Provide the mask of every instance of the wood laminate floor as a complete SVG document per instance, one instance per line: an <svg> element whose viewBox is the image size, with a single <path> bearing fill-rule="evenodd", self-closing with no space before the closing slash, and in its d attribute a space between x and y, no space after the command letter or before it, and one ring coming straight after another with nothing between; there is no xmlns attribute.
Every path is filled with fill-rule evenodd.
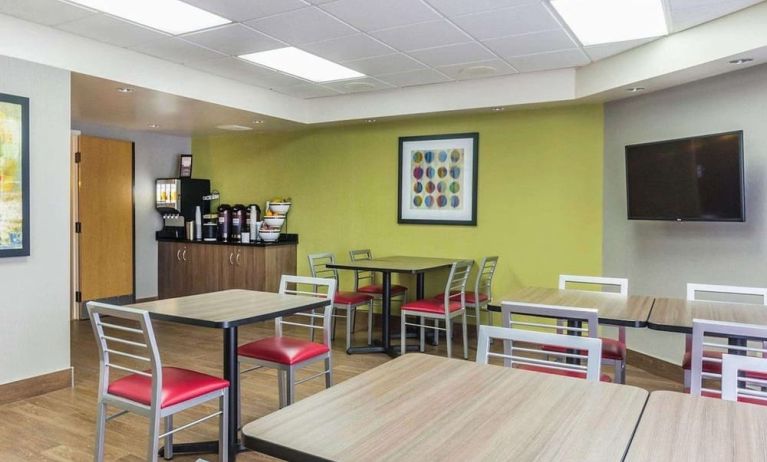
<svg viewBox="0 0 767 462"><path fill-rule="evenodd" d="M92 461L98 379L98 361L96 347L90 325L86 320L71 323L71 355L75 373L75 387L0 406L0 462L54 461ZM164 365L180 366L221 376L222 331L160 322L154 323ZM107 423L105 461L135 462L144 460L148 429L146 419L133 415L127 415ZM278 406L276 376L273 371L254 371L243 377L243 421L247 422L276 410ZM338 336L334 343L334 382L339 383L387 361L388 357L382 354L349 356L344 353L343 323L339 321ZM673 382L629 366L627 373L628 383L650 390L682 391L681 376L679 382ZM176 442L217 439L217 424L206 422L176 435ZM241 327L240 343L273 335L272 323ZM178 426L212 412L213 406L203 407L179 414L174 422ZM323 382L320 378L297 386L298 399L323 390ZM176 456L174 460L181 462L203 459L212 462L218 460L215 455L203 454L199 456ZM239 461L260 461L275 460L266 456L250 452L238 456ZM443 342L437 347L427 346L427 353L445 355ZM364 342L363 320L359 320L356 342ZM456 338L454 354L461 354L460 341ZM474 357L475 348L470 348L470 360ZM476 341L470 337L470 345Z"/></svg>

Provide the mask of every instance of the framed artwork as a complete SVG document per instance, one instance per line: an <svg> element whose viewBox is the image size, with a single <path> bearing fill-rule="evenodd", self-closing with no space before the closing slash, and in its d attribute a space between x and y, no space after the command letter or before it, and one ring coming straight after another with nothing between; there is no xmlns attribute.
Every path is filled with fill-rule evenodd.
<svg viewBox="0 0 767 462"><path fill-rule="evenodd" d="M398 219L398 223L411 224L468 225L477 226L478 146L479 133L462 133L439 135L404 137L399 137Z"/></svg>
<svg viewBox="0 0 767 462"><path fill-rule="evenodd" d="M183 155L183 154L179 156L179 177L184 178L192 178L192 155Z"/></svg>
<svg viewBox="0 0 767 462"><path fill-rule="evenodd" d="M29 175L29 98L0 93L0 257L30 256Z"/></svg>

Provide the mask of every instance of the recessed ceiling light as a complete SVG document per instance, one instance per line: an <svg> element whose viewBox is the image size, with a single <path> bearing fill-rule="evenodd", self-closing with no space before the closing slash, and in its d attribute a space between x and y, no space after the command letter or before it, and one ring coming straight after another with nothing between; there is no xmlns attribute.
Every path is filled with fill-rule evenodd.
<svg viewBox="0 0 767 462"><path fill-rule="evenodd" d="M460 70L458 75L469 77L479 77L493 75L497 73L497 69L495 67L486 65L475 65L473 66L469 66Z"/></svg>
<svg viewBox="0 0 767 462"><path fill-rule="evenodd" d="M496 112L501 112L505 110L505 107L495 107L491 109Z"/></svg>
<svg viewBox="0 0 767 462"><path fill-rule="evenodd" d="M256 119L258 120L253 120L253 123L256 124L263 124L264 122L264 120L262 120Z"/></svg>
<svg viewBox="0 0 767 462"><path fill-rule="evenodd" d="M151 128L160 128L160 125L159 124L151 123L153 124L148 124L148 127Z"/></svg>
<svg viewBox="0 0 767 462"><path fill-rule="evenodd" d="M634 93L640 92L645 90L645 88L643 87L634 87L630 88L627 88L626 91Z"/></svg>
<svg viewBox="0 0 767 462"><path fill-rule="evenodd" d="M242 59L302 78L315 82L324 82L364 77L366 75L293 47L287 47L267 51L243 55L239 56Z"/></svg>
<svg viewBox="0 0 767 462"><path fill-rule="evenodd" d="M176 35L199 30L230 23L232 21L179 0L69 0L70 2L95 9L146 26Z"/></svg>
<svg viewBox="0 0 767 462"><path fill-rule="evenodd" d="M375 123L376 121L376 119L366 119L366 123Z"/></svg>
<svg viewBox="0 0 767 462"><path fill-rule="evenodd" d="M754 61L754 59L750 58L739 58L741 59L737 59L729 61L730 64L740 65L741 64L749 63Z"/></svg>
<svg viewBox="0 0 767 462"><path fill-rule="evenodd" d="M230 124L226 124L224 125L218 125L216 128L224 130L235 131L247 131L252 130L252 127L242 126L243 125Z"/></svg>
<svg viewBox="0 0 767 462"><path fill-rule="evenodd" d="M662 0L552 0L551 4L584 46L662 36L668 34L668 30Z"/></svg>
<svg viewBox="0 0 767 462"><path fill-rule="evenodd" d="M125 87L116 88L119 93L132 93L134 90L131 88Z"/></svg>
<svg viewBox="0 0 767 462"><path fill-rule="evenodd" d="M344 87L350 90L356 91L360 91L369 90L375 89L375 85L369 82L350 82L344 84Z"/></svg>

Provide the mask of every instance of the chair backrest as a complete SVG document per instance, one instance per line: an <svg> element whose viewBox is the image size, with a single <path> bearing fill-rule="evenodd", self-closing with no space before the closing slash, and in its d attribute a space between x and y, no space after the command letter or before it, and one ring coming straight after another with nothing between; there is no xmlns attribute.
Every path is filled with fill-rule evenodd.
<svg viewBox="0 0 767 462"><path fill-rule="evenodd" d="M283 336L283 326L295 326L307 328L310 332L314 329L321 329L323 333L323 343L330 347L331 337L331 322L334 298L337 288L337 283L335 279L286 275L282 275L278 292L281 294L311 296L329 300L329 304L324 307L321 316L314 308L309 312L298 312L288 322L281 317L275 318L275 336ZM323 320L319 326L314 321L319 319ZM308 319L308 323L300 322L300 319Z"/></svg>
<svg viewBox="0 0 767 462"><path fill-rule="evenodd" d="M691 384L690 393L694 396L700 396L702 392L720 394L721 388L722 374L705 371L704 363L715 364L722 364L722 359L715 355L704 355L704 351L713 352L729 353L736 352L743 355L756 354L763 356L767 351L764 346L767 341L767 326L694 319L693 326L691 356ZM714 341L723 338L737 340L737 346ZM704 387L704 379L707 386L719 382L720 390ZM748 340L759 341L757 345L749 346Z"/></svg>
<svg viewBox="0 0 767 462"><path fill-rule="evenodd" d="M337 282L336 286L338 287L339 278L337 270L333 268L329 268L325 265L335 263L335 256L331 253L316 253L308 255L308 260L312 277L317 278L329 278L333 279Z"/></svg>
<svg viewBox="0 0 767 462"><path fill-rule="evenodd" d="M767 386L767 382L764 378L767 374L767 359L759 357L725 354L722 357L722 399L736 401L740 398L745 398L756 404L767 405L767 394L763 391Z"/></svg>
<svg viewBox="0 0 767 462"><path fill-rule="evenodd" d="M492 282L498 260L498 256L487 256L482 259L480 265L475 284L474 290L478 300L479 294L485 294L488 301L492 300Z"/></svg>
<svg viewBox="0 0 767 462"><path fill-rule="evenodd" d="M590 284L605 286L615 286L618 288L621 295L628 295L628 279L624 278L593 276L567 275L559 275L559 289L566 289L567 283Z"/></svg>
<svg viewBox="0 0 767 462"><path fill-rule="evenodd" d="M460 302L461 308L465 308L465 294L467 282L473 265L473 260L461 260L453 263L450 270L446 285L446 289L444 293L444 302L445 314L448 315L451 311L449 306L451 302Z"/></svg>
<svg viewBox="0 0 767 462"><path fill-rule="evenodd" d="M98 347L100 367L100 375L99 396L106 395L113 369L152 378L152 405L159 403L162 386L162 366L152 325L147 311L90 301L86 305Z"/></svg>
<svg viewBox="0 0 767 462"><path fill-rule="evenodd" d="M354 289L355 291L359 290L359 287L368 284L375 284L375 273L369 270L355 270L355 278ZM351 262L357 261L372 260L372 253L370 249L361 249L357 250L351 250L349 254Z"/></svg>
<svg viewBox="0 0 767 462"><path fill-rule="evenodd" d="M505 365L512 367L516 365L531 366L544 370L572 372L583 374L588 381L596 382L600 380L601 366L601 339L597 338L555 334L484 325L480 326L476 363L481 364L488 364L489 356L503 358ZM491 352L489 347L491 339L496 339L504 342L504 353ZM565 348L565 353L557 350L544 351L540 348L545 345ZM569 363L565 361L556 361L556 359L578 359L578 363ZM513 342L518 342L516 347Z"/></svg>
<svg viewBox="0 0 767 462"><path fill-rule="evenodd" d="M568 334L572 336L584 336L596 338L598 334L598 310L538 304L511 302L502 302L503 326L509 328L531 329L549 331L554 334ZM545 322L545 319L554 320L558 323ZM566 321L574 322L572 326ZM517 314L516 318L512 317Z"/></svg>
<svg viewBox="0 0 767 462"><path fill-rule="evenodd" d="M697 295L698 292L702 292L722 294L741 295L749 295L760 296L762 300L761 303L767 305L767 288L733 286L691 283L687 283L687 300L698 300Z"/></svg>

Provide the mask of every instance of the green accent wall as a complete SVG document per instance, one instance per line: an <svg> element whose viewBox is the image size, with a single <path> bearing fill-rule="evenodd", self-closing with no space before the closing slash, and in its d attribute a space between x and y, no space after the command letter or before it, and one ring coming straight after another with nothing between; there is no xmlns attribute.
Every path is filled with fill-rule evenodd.
<svg viewBox="0 0 767 462"><path fill-rule="evenodd" d="M334 252L340 261L347 261L349 249L370 248L375 256L403 255L472 258L478 263L484 255L498 255L500 259L493 290L498 299L510 288L528 285L555 287L559 273L601 275L602 266L603 110L600 104L494 113L446 116L316 128L283 133L257 134L226 134L193 138L194 176L211 179L213 187L220 191L223 203L263 203L274 196L290 196L293 202L288 221L288 232L299 233L298 274L309 274L306 254L317 252ZM469 132L479 132L478 226L474 227L413 225L397 225L398 136L408 136ZM445 281L443 274L427 274L428 293L435 293ZM342 275L342 289L352 289L351 274ZM414 287L410 277L400 279Z"/></svg>

